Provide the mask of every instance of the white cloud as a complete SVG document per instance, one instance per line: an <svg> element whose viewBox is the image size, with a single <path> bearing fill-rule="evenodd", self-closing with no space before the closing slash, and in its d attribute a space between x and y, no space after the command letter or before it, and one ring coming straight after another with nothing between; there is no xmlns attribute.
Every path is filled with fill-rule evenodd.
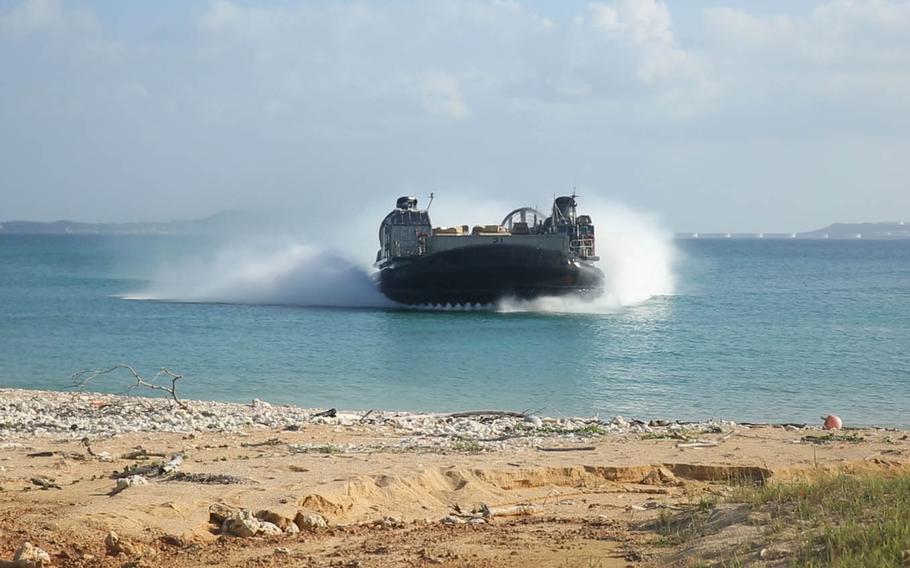
<svg viewBox="0 0 910 568"><path fill-rule="evenodd" d="M705 11L705 19L709 28L715 33L721 36L735 49L739 47L752 47L769 48L782 47L782 41L793 35L794 27L790 18L782 15L775 15L768 17L759 17L739 10L726 7L714 7Z"/></svg>
<svg viewBox="0 0 910 568"><path fill-rule="evenodd" d="M66 9L60 0L26 0L4 12L0 12L0 35L20 37L42 32L62 32L75 30L82 32L98 30L98 23L92 14L86 11Z"/></svg>
<svg viewBox="0 0 910 568"><path fill-rule="evenodd" d="M668 6L659 0L617 0L609 4L593 3L588 6L587 18L580 19L581 24L587 23L595 32L608 38L611 49L605 49L598 55L608 60L604 67L623 68L623 58L631 59L636 79L653 89L652 94L655 98L664 102L669 115L687 114L695 110L714 96L715 90L711 80L705 69L705 62L697 53L683 49L679 44L673 30L673 21Z"/></svg>
<svg viewBox="0 0 910 568"><path fill-rule="evenodd" d="M660 45L666 47L672 47L675 42L671 28L671 15L666 5L657 0L618 0L612 4L593 3L589 6L594 26L612 32L621 32L629 35L637 45Z"/></svg>
<svg viewBox="0 0 910 568"><path fill-rule="evenodd" d="M810 98L820 104L836 103L863 106L903 107L910 96L910 3L880 0L859 1L833 0L818 5L803 18L781 15L756 15L729 8L715 8L705 12L705 22L708 41L706 49L716 66L726 92L746 96L750 93L786 101ZM843 118L856 117L845 112Z"/></svg>
<svg viewBox="0 0 910 568"><path fill-rule="evenodd" d="M454 119L466 118L471 112L463 99L459 82L455 77L445 73L434 72L427 75L420 84L421 102L425 109L432 114L440 115Z"/></svg>
<svg viewBox="0 0 910 568"><path fill-rule="evenodd" d="M664 3L657 0L618 0L610 5L598 3L590 4L589 9L592 26L609 34L626 40L635 50L634 56L640 60L637 70L639 77L648 82L677 79L683 76L690 76L698 74L697 64L691 55L678 46L672 30L672 20L669 9Z"/></svg>
<svg viewBox="0 0 910 568"><path fill-rule="evenodd" d="M294 13L283 7L262 8L256 7L245 7L228 0L213 0L203 14L199 22L201 30L213 34L225 34L235 38L260 42L276 39L281 39L283 30L293 25Z"/></svg>

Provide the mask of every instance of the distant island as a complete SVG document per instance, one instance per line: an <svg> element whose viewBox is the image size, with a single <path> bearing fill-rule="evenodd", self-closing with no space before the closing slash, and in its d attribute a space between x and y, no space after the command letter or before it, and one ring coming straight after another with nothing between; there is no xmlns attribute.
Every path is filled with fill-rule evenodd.
<svg viewBox="0 0 910 568"><path fill-rule="evenodd" d="M806 232L782 233L740 233L736 232L720 233L691 232L685 233L677 233L675 238L682 239L800 239L805 240L809 239L822 240L828 239L843 240L861 239L870 240L887 240L910 239L910 226L904 222L864 222L862 223L835 223L820 229Z"/></svg>

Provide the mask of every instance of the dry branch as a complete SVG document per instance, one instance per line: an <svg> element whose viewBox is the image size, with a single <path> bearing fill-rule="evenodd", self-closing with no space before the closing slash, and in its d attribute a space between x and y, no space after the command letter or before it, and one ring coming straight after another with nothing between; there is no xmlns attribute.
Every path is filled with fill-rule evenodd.
<svg viewBox="0 0 910 568"><path fill-rule="evenodd" d="M34 477L30 479L32 484L38 486L43 490L54 489L63 489L55 480L44 477Z"/></svg>
<svg viewBox="0 0 910 568"><path fill-rule="evenodd" d="M449 415L450 418L467 418L490 417L505 417L524 418L527 416L522 413L507 411L482 410L480 411L473 411L454 413Z"/></svg>
<svg viewBox="0 0 910 568"><path fill-rule="evenodd" d="M539 446L536 448L540 451L549 452L560 452L583 451L595 451L597 448L594 446L565 447L543 447Z"/></svg>
<svg viewBox="0 0 910 568"><path fill-rule="evenodd" d="M262 442L248 443L241 443L241 447L253 447L274 446L281 445L282 441L278 438L271 438Z"/></svg>
<svg viewBox="0 0 910 568"><path fill-rule="evenodd" d="M502 516L529 516L537 514L543 511L543 507L535 504L519 504L511 506L506 506L489 508L488 511L489 516L493 517Z"/></svg>
<svg viewBox="0 0 910 568"><path fill-rule="evenodd" d="M140 386L155 390L161 390L170 394L175 403L183 409L187 411L188 406L177 397L177 381L184 377L163 367L149 380L144 379L133 367L127 364L119 364L107 369L93 370L87 369L81 370L73 374L71 388L83 388L91 381L97 377L115 372L121 369L126 370L132 375L136 382L127 389L131 390ZM155 384L155 382L160 376L168 376L171 380L171 387Z"/></svg>
<svg viewBox="0 0 910 568"><path fill-rule="evenodd" d="M715 447L726 441L734 435L736 431L733 431L725 435L721 438L717 440L704 440L700 439L690 440L688 438L684 438L685 442L679 443L676 444L676 448L696 448Z"/></svg>
<svg viewBox="0 0 910 568"><path fill-rule="evenodd" d="M115 471L111 474L111 478L116 479L120 479L136 475L140 475L144 477L158 477L172 474L180 468L183 462L183 456L180 454L174 454L169 461L143 465L129 465L122 471Z"/></svg>
<svg viewBox="0 0 910 568"><path fill-rule="evenodd" d="M168 455L163 452L150 452L144 448L140 447L135 450L122 455L121 458L123 459L138 460L142 460L146 459L150 457L165 457Z"/></svg>

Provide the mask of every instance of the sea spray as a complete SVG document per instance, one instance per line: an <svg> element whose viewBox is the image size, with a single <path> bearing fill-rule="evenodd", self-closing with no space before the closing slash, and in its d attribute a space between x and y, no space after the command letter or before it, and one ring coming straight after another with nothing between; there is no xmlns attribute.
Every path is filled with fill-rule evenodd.
<svg viewBox="0 0 910 568"><path fill-rule="evenodd" d="M222 248L209 258L198 258L184 262L161 273L147 290L128 297L133 298L191 302L339 307L388 307L394 305L378 292L367 272L339 254L314 245L298 244L258 243L254 245L235 245Z"/></svg>
<svg viewBox="0 0 910 568"><path fill-rule="evenodd" d="M673 295L675 288L675 277L674 266L676 255L671 234L662 228L655 216L640 212L620 204L585 200L582 210L591 216L596 228L596 250L601 259L597 264L605 274L604 292L596 297L582 298L571 296L538 298L533 300L505 299L498 304L498 311L514 312L608 313L626 306L635 305L655 297Z"/></svg>

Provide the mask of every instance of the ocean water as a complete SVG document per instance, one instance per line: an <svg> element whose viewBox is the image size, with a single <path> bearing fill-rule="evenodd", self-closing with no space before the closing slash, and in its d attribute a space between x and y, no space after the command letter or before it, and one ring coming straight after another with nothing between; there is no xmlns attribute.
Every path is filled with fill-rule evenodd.
<svg viewBox="0 0 910 568"><path fill-rule="evenodd" d="M430 410L505 409L547 414L609 417L817 422L820 415L836 411L849 424L910 425L910 242L722 240L676 242L674 293L601 309L540 312L536 306L499 310L408 310L385 306L375 298L353 303L351 289L338 296L338 306L262 305L271 297L284 304L321 294L330 296L354 281L358 291L365 283L360 272L307 252L284 255L281 262L299 267L281 272L284 282L261 285L263 266L251 266L242 294L198 294L186 302L142 300L162 282L191 271L195 279L211 279L206 290L223 290L224 275L193 263L194 251L214 251L218 246L200 239L177 237L0 236L0 387L67 390L73 371L127 362L150 374L163 365L183 374L182 396L230 401L264 400L320 407ZM94 384L95 389L122 393L130 378L109 376Z"/></svg>

